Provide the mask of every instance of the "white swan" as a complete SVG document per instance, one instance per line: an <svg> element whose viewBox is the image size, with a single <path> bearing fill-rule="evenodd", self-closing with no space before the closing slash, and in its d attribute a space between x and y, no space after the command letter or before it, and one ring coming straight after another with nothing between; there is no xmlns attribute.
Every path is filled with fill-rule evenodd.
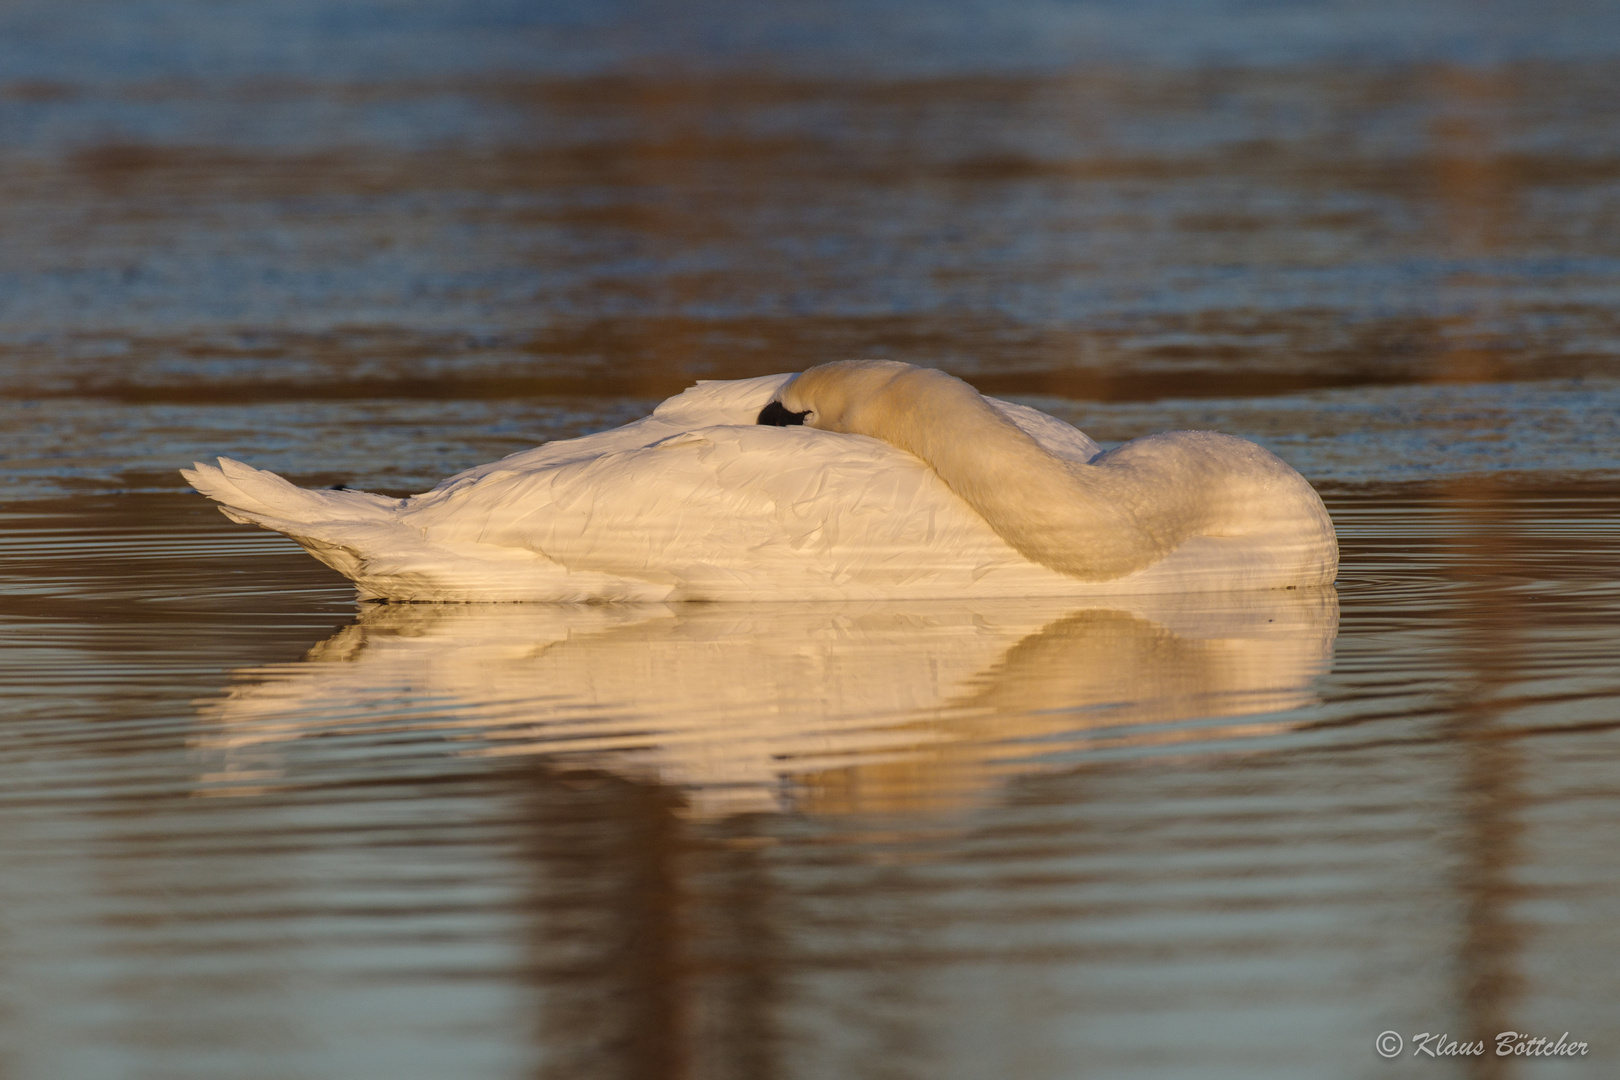
<svg viewBox="0 0 1620 1080"><path fill-rule="evenodd" d="M863 599L1098 595L1326 585L1337 571L1337 545L1331 521L1311 485L1273 454L1244 440L1208 432L1176 432L1141 438L1106 453L1078 430L1036 410L990 399L945 373L890 361L843 361L788 375L700 384L664 402L649 417L614 430L537 447L453 476L426 493L401 500L364 492L303 490L274 475L225 458L181 473L231 519L283 532L357 584L361 599L460 601Z"/></svg>

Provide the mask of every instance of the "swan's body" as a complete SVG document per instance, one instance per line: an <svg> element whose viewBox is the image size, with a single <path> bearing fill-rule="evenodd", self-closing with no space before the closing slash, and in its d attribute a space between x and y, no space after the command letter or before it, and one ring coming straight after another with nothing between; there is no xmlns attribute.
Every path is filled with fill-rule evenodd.
<svg viewBox="0 0 1620 1080"><path fill-rule="evenodd" d="M231 518L285 533L357 584L362 599L450 601L829 599L1096 595L1326 585L1337 570L1337 546L1331 522L1310 484L1274 455L1245 440L1206 432L1174 432L1136 440L1105 454L1080 431L1032 409L988 399L944 373L889 362L853 361L824 365L800 375L701 384L664 402L647 418L615 430L541 446L456 475L427 493L401 500L357 491L311 491L229 459L183 472Z"/></svg>

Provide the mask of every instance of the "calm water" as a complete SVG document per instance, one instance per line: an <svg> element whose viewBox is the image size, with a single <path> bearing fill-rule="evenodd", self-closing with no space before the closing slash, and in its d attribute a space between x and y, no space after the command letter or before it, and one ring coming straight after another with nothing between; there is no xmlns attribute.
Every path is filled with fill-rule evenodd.
<svg viewBox="0 0 1620 1080"><path fill-rule="evenodd" d="M0 1078L545 1078L1613 1077L1620 1055L1620 10L1604 3L1145 3L595 3L19 2L0 12ZM406 493L503 452L628 421L696 378L749 376L872 354L933 364L1072 421L1106 443L1173 427L1219 428L1265 442L1319 485L1340 529L1345 561L1335 590L1081 603L373 607L284 538L226 523L173 470L223 452L299 480ZM1590 1044L1577 1060L1379 1058L1379 1032L1487 1038L1507 1029Z"/></svg>

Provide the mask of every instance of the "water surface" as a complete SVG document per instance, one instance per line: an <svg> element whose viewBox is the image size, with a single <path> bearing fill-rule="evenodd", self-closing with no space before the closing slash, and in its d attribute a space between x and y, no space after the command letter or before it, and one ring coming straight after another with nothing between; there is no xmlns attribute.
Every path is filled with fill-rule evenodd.
<svg viewBox="0 0 1620 1080"><path fill-rule="evenodd" d="M144 3L10 6L0 20L0 1075L8 1077L984 1077L1611 1076L1618 1065L1620 646L1620 113L1610 6L1133 4L625 5ZM1345 561L1336 588L1272 594L1070 602L595 606L357 605L348 585L281 537L227 523L177 477L193 459L222 452L308 483L407 493L498 455L631 420L697 378L752 376L858 355L931 363L1077 424L1106 444L1168 428L1217 428L1264 442L1318 484L1339 527ZM1486 1038L1507 1029L1589 1042L1576 1061L1379 1059L1380 1031Z"/></svg>

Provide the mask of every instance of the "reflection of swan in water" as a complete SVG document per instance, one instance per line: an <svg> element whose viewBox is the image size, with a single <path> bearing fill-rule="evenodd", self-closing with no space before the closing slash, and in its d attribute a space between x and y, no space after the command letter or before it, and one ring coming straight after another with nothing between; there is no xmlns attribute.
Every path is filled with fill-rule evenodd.
<svg viewBox="0 0 1620 1080"><path fill-rule="evenodd" d="M454 476L428 492L401 500L358 491L309 491L228 458L183 472L232 519L284 532L357 584L362 597L402 600L819 600L1103 595L1318 586L1332 581L1338 560L1333 526L1312 487L1285 463L1252 442L1208 432L1175 432L1138 439L1106 453L1079 431L1035 410L988 399L942 372L892 362L849 361L815 367L801 375L701 384L661 404L650 417L615 430L542 446Z"/></svg>
<svg viewBox="0 0 1620 1080"><path fill-rule="evenodd" d="M287 754L318 753L327 742L293 743L311 734L412 741L443 738L461 754L541 754L561 766L601 768L685 789L693 812L706 815L794 806L807 811L945 805L982 794L997 776L1045 768L1041 758L1102 748L1123 751L1189 742L1206 743L1287 728L1287 722L1246 719L1312 702L1310 683L1330 657L1338 619L1331 588L1167 598L1075 608L1073 601L916 602L905 604L376 606L295 664L241 670L227 696L204 703L198 747L212 762L205 790L272 781Z"/></svg>

